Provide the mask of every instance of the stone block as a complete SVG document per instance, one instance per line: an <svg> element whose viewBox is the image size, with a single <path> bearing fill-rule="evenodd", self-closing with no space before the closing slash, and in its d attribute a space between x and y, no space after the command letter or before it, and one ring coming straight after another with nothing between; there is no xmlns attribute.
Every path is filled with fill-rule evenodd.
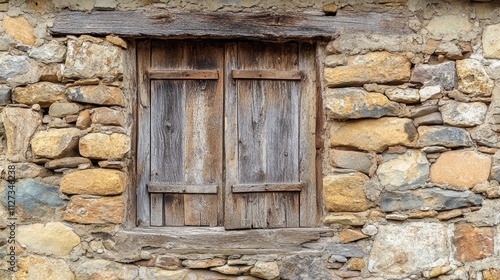
<svg viewBox="0 0 500 280"><path fill-rule="evenodd" d="M14 89L12 97L15 102L29 105L38 104L43 108L47 108L53 103L60 101L67 101L66 90L64 85L48 82L40 82L24 87L18 87Z"/></svg>
<svg viewBox="0 0 500 280"><path fill-rule="evenodd" d="M500 269L496 269L492 268L491 269L483 270L482 272L483 280L495 280L500 279Z"/></svg>
<svg viewBox="0 0 500 280"><path fill-rule="evenodd" d="M449 61L434 65L423 64L419 64L415 66L412 72L410 82L422 84L424 86L441 86L445 90L451 90L455 88L456 84L456 78L455 61Z"/></svg>
<svg viewBox="0 0 500 280"><path fill-rule="evenodd" d="M483 54L485 58L496 59L500 59L500 24L495 24L493 25L489 25L484 28L482 36Z"/></svg>
<svg viewBox="0 0 500 280"><path fill-rule="evenodd" d="M340 243L344 243L342 244L348 243L369 237L358 230L348 229L343 229L339 234L339 239Z"/></svg>
<svg viewBox="0 0 500 280"><path fill-rule="evenodd" d="M120 88L116 87L104 86L100 85L98 86L90 86L72 87L67 90L68 98L71 100L78 102L94 104L101 105L114 105L125 106L125 99L123 93Z"/></svg>
<svg viewBox="0 0 500 280"><path fill-rule="evenodd" d="M471 137L468 131L464 129L460 128L445 126L419 126L418 129L419 138L416 144L417 147L439 146L443 146L449 148L465 147L469 147L473 145Z"/></svg>
<svg viewBox="0 0 500 280"><path fill-rule="evenodd" d="M11 103L11 101L12 89L9 87L5 85L0 85L0 106L3 106Z"/></svg>
<svg viewBox="0 0 500 280"><path fill-rule="evenodd" d="M440 107L440 109L443 119L443 123L451 126L466 127L470 127L482 124L485 120L486 114L488 108L486 104L479 102L465 103L453 101L448 101Z"/></svg>
<svg viewBox="0 0 500 280"><path fill-rule="evenodd" d="M472 31L473 26L466 15L463 12L458 14L451 14L437 15L432 18L429 22L425 29L429 31L430 38L437 39L441 39L446 41L450 41L456 39L460 39L468 32Z"/></svg>
<svg viewBox="0 0 500 280"><path fill-rule="evenodd" d="M79 112L80 108L77 104L73 103L69 103L63 102L65 103L54 103L50 105L49 110L49 115L53 117L64 117L70 115L76 114Z"/></svg>
<svg viewBox="0 0 500 280"><path fill-rule="evenodd" d="M3 110L2 119L3 125L5 130L5 134L7 142L7 159L17 162L26 160L26 154L29 144L29 140L35 132L38 127L41 123L41 117L39 113L29 109L14 107L8 107Z"/></svg>
<svg viewBox="0 0 500 280"><path fill-rule="evenodd" d="M442 90L443 91L441 86L440 85L437 85L433 86L426 86L422 87L419 91L420 99L421 102L423 102L430 99L436 99L440 97L441 97Z"/></svg>
<svg viewBox="0 0 500 280"><path fill-rule="evenodd" d="M435 112L430 114L415 118L413 121L415 125L415 126L428 125L439 125L443 124L443 120L442 116L440 112Z"/></svg>
<svg viewBox="0 0 500 280"><path fill-rule="evenodd" d="M308 256L303 257L298 255L284 257L281 264L280 273L280 279L303 279L305 274L311 279L328 279L337 280L333 276L325 266L324 261L320 258L316 258Z"/></svg>
<svg viewBox="0 0 500 280"><path fill-rule="evenodd" d="M123 193L125 189L127 180L126 179L126 175L121 171L105 169L90 169L77 171L64 175L60 187L62 193L69 194L79 194L102 195L115 195Z"/></svg>
<svg viewBox="0 0 500 280"><path fill-rule="evenodd" d="M67 155L77 147L79 137L82 133L79 129L75 128L63 128L61 129L51 129L44 131L40 131L36 133L33 137L31 141L32 150L34 156L38 157L47 158L61 158Z"/></svg>
<svg viewBox="0 0 500 280"><path fill-rule="evenodd" d="M123 197L121 196L104 197L83 195L75 195L71 197L64 213L64 220L82 224L121 224L124 219L124 213L125 209L124 204Z"/></svg>
<svg viewBox="0 0 500 280"><path fill-rule="evenodd" d="M65 45L55 40L37 47L32 48L29 53L29 56L38 60L44 63L59 63L65 60L66 51L66 47Z"/></svg>
<svg viewBox="0 0 500 280"><path fill-rule="evenodd" d="M91 117L92 123L96 124L109 125L123 126L124 122L123 114L121 111L115 110L105 107L101 107L99 108L95 108L91 110Z"/></svg>
<svg viewBox="0 0 500 280"><path fill-rule="evenodd" d="M392 88L385 91L385 95L392 101L404 103L409 104L416 103L420 101L420 96L419 91L418 89L410 88Z"/></svg>
<svg viewBox="0 0 500 280"><path fill-rule="evenodd" d="M376 172L380 182L385 188L390 190L399 189L420 185L425 183L428 177L430 164L424 154L418 150L409 150L404 154L385 154L382 162L379 166Z"/></svg>
<svg viewBox="0 0 500 280"><path fill-rule="evenodd" d="M35 30L33 26L22 16L15 17L11 17L6 15L3 19L2 27L3 27L5 33L11 36L21 43L30 46L34 45L35 41L35 36L34 34Z"/></svg>
<svg viewBox="0 0 500 280"><path fill-rule="evenodd" d="M271 262L257 261L254 265L250 270L250 275L257 277L261 279L266 279L270 280L279 279L280 272L278 264L275 262Z"/></svg>
<svg viewBox="0 0 500 280"><path fill-rule="evenodd" d="M193 268L197 269L221 266L225 265L227 263L226 259L220 258L212 258L212 259L192 260L186 260L182 261L182 265L188 268Z"/></svg>
<svg viewBox="0 0 500 280"><path fill-rule="evenodd" d="M90 133L81 138L79 144L79 149L82 156L94 159L122 159L125 155L130 149L130 139L127 135L116 133L110 134L110 135L102 133Z"/></svg>
<svg viewBox="0 0 500 280"><path fill-rule="evenodd" d="M348 174L330 175L323 178L323 195L325 207L327 211L342 212L349 212L364 211L368 209L368 201L364 192L364 182L369 179L367 176L361 173L354 173L352 174Z"/></svg>
<svg viewBox="0 0 500 280"><path fill-rule="evenodd" d="M464 59L456 62L456 70L458 78L458 90L464 93L469 94L485 96L491 96L494 85L494 82L489 77L483 65L478 61L474 59Z"/></svg>
<svg viewBox="0 0 500 280"><path fill-rule="evenodd" d="M362 173L369 174L371 170L375 168L375 161L369 153L353 151L343 150L338 150L334 149L330 151L330 162L333 167L337 167L341 168L350 169L362 172Z"/></svg>
<svg viewBox="0 0 500 280"><path fill-rule="evenodd" d="M492 228L478 228L466 223L462 223L460 224L456 224L453 239L453 244L455 248L455 259L462 262L468 262L483 259L492 254L494 246L493 233Z"/></svg>
<svg viewBox="0 0 500 280"><path fill-rule="evenodd" d="M365 224L366 222L366 218L364 215L349 213L329 213L323 220L324 225L325 224L340 224L354 226L361 226Z"/></svg>
<svg viewBox="0 0 500 280"><path fill-rule="evenodd" d="M75 276L65 261L61 259L57 259L38 256L30 255L19 258L18 265L18 269L15 275L16 279L21 280L49 279L54 280L74 280Z"/></svg>
<svg viewBox="0 0 500 280"><path fill-rule="evenodd" d="M61 256L69 255L73 248L79 244L80 244L80 239L71 228L59 222L50 222L46 224L39 224L23 225L18 228L17 236L18 240L17 241L26 246L28 250L38 253L50 255L51 254Z"/></svg>
<svg viewBox="0 0 500 280"><path fill-rule="evenodd" d="M9 55L11 54L2 53L0 56L0 80L6 80L15 76L28 72L30 65L28 56Z"/></svg>
<svg viewBox="0 0 500 280"><path fill-rule="evenodd" d="M74 272L77 280L82 279L102 280L109 279L135 279L139 274L139 267L130 265L125 265L115 262L107 260L99 259L88 259L74 267ZM153 276L143 279L162 279L160 278L154 278L154 274ZM163 279L169 279L168 277Z"/></svg>
<svg viewBox="0 0 500 280"><path fill-rule="evenodd" d="M42 177L47 177L52 175L52 172L51 172L43 167L34 163L9 163L4 166L3 174L2 172L2 178L7 179L7 174L8 166L10 165L14 166L16 178L19 179L31 178Z"/></svg>
<svg viewBox="0 0 500 280"><path fill-rule="evenodd" d="M86 165L90 164L91 166L91 162L89 159L81 157L64 157L66 158L56 159L52 160L46 163L45 166L48 169L72 168L76 168L80 165Z"/></svg>

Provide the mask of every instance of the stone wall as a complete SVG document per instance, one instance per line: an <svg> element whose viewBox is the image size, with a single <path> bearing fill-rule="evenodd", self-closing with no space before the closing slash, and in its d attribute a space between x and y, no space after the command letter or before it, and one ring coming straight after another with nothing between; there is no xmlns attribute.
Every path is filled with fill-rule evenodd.
<svg viewBox="0 0 500 280"><path fill-rule="evenodd" d="M395 0L391 1L251 1L120 1L112 0L72 1L0 0L0 162L2 205L0 209L0 279L381 279L500 279L500 101L500 4L493 2ZM345 31L331 40L324 50L322 104L325 115L322 189L323 227L331 232L314 242L302 244L302 250L290 254L260 253L169 253L169 244L158 241L136 248L123 231L126 210L130 208L127 191L133 188L127 167L133 159L132 138L134 92L129 87L131 78L126 72L131 53L128 48L133 39L124 40L115 36L52 36L49 31L56 13L63 9L84 11L99 10L130 10L152 5L160 8L202 11L302 11L310 13L333 12L338 9L360 12L398 13L404 15L413 33L406 35L368 34ZM15 217L9 210L9 190L16 193ZM14 249L17 259L13 273L9 261Z"/></svg>

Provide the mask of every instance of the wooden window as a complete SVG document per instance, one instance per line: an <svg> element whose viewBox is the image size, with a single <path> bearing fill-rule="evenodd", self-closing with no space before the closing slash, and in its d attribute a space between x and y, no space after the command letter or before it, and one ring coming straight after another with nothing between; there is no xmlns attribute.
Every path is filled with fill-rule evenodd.
<svg viewBox="0 0 500 280"><path fill-rule="evenodd" d="M316 80L315 50L313 44L293 42L282 43L206 41L202 40L154 40L138 42L139 99L138 150L138 187L137 191L139 224L146 226L223 226L228 229L299 227L312 227L317 225L315 150Z"/></svg>

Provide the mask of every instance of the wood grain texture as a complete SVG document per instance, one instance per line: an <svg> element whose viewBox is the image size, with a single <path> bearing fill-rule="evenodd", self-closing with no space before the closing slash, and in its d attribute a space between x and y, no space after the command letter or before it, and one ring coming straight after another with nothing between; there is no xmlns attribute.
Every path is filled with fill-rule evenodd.
<svg viewBox="0 0 500 280"><path fill-rule="evenodd" d="M49 28L52 34L84 34L105 35L112 34L128 37L132 36L191 37L202 37L219 38L230 37L267 39L276 38L330 39L334 35L340 34L344 30L350 32L362 31L372 33L397 34L408 34L412 32L408 25L408 19L404 15L393 13L357 12L339 11L336 16L313 15L294 13L281 14L259 13L231 13L225 12L209 13L174 13L159 9L151 9L128 11L94 11L90 13L73 11L62 11L56 14L53 27Z"/></svg>
<svg viewBox="0 0 500 280"><path fill-rule="evenodd" d="M232 79L257 79L280 80L301 80L301 75L302 77L301 71L295 70L284 71L274 70L232 70Z"/></svg>
<svg viewBox="0 0 500 280"><path fill-rule="evenodd" d="M180 193L203 194L216 194L218 191L218 185L215 184L211 185L175 185L164 183L153 182L153 183L148 184L148 191L154 193Z"/></svg>
<svg viewBox="0 0 500 280"><path fill-rule="evenodd" d="M170 226L185 226L184 207L184 195L175 193L166 193L163 198L165 218L165 225Z"/></svg>
<svg viewBox="0 0 500 280"><path fill-rule="evenodd" d="M300 192L303 188L305 184L299 183L285 183L281 184L276 183L272 184L241 184L232 186L232 193L255 192Z"/></svg>
<svg viewBox="0 0 500 280"><path fill-rule="evenodd" d="M162 226L164 225L164 221L163 214L164 214L163 209L163 194L151 194L151 226Z"/></svg>
<svg viewBox="0 0 500 280"><path fill-rule="evenodd" d="M149 79L164 79L187 80L196 80L205 79L216 80L220 77L217 70L150 70L149 73Z"/></svg>

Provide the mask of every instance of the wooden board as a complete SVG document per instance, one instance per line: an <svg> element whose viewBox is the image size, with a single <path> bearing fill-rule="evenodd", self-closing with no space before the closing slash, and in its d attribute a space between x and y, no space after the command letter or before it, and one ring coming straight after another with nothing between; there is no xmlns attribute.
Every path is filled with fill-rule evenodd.
<svg viewBox="0 0 500 280"><path fill-rule="evenodd" d="M148 184L148 191L152 193L181 193L202 194L216 194L218 191L218 185L179 185L175 185L164 183L159 183L155 182L157 183L152 183Z"/></svg>
<svg viewBox="0 0 500 280"><path fill-rule="evenodd" d="M148 72L150 79L166 79L183 80L190 79L195 80L206 79L217 80L219 77L217 70L153 70Z"/></svg>
<svg viewBox="0 0 500 280"><path fill-rule="evenodd" d="M299 13L276 14L266 13L230 13L226 12L208 13L174 13L161 9L150 9L131 11L95 11L91 12L63 11L56 14L53 25L50 29L52 34L82 34L130 36L187 37L201 37L220 38L235 37L268 39L277 38L329 39L343 31L352 32L362 31L372 33L395 34L409 34L413 32L408 26L408 18L398 13L357 12L339 11L336 16L315 15Z"/></svg>
<svg viewBox="0 0 500 280"><path fill-rule="evenodd" d="M295 70L286 71L272 70L232 70L232 79L258 79L281 80L301 80L301 75L302 77L301 71Z"/></svg>

